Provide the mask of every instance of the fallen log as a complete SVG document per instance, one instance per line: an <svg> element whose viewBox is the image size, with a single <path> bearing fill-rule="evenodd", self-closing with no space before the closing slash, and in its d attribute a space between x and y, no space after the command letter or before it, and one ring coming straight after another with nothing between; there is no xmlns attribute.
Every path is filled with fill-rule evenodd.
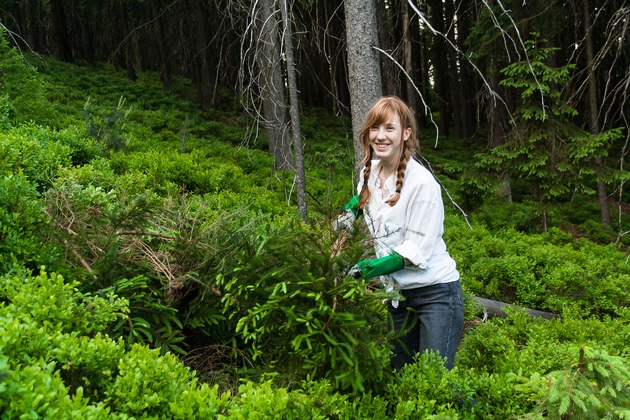
<svg viewBox="0 0 630 420"><path fill-rule="evenodd" d="M517 306L494 300L478 297L474 297L474 301L482 307L484 311L484 322L489 317L495 316L505 318L507 315L504 310L505 307L510 306L523 310L533 317L541 317L545 319L549 319L560 318L560 315L550 312L541 311Z"/></svg>

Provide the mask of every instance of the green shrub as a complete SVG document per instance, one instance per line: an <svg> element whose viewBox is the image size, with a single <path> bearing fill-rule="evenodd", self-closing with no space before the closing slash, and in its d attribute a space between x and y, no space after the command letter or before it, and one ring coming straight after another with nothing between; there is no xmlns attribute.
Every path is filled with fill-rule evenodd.
<svg viewBox="0 0 630 420"><path fill-rule="evenodd" d="M386 339L386 308L382 303L384 291L370 290L364 282L345 278L342 273L349 268L344 260L353 261L359 258L361 251L356 245L345 250L338 256L331 256L332 243L337 236L319 227L310 227L295 223L264 231L263 228L255 239L249 234L249 241L236 257L237 261L233 272L225 271L220 280L226 314L236 322L236 331L253 358L281 373L280 381L296 381L308 375L313 379L328 378L338 388L358 393L370 387L378 387L384 376L384 368L388 365L389 349Z"/></svg>
<svg viewBox="0 0 630 420"><path fill-rule="evenodd" d="M34 184L30 182L22 175L0 176L0 274L24 266L31 269L36 269L41 265L52 267L60 267L60 255L54 244L46 240L49 230L48 219L44 213L44 206L40 200Z"/></svg>
<svg viewBox="0 0 630 420"><path fill-rule="evenodd" d="M474 369L478 371L502 375L512 372L528 376L537 372L544 373L560 370L566 367L567 361L574 357L575 346L586 345L604 350L610 354L624 358L630 366L630 357L625 342L630 336L630 328L627 324L626 316L615 319L599 320L595 318L587 319L558 319L546 320L539 318L533 318L524 312L516 309L510 309L507 318L493 318L486 323L468 331L459 349L456 362L458 367Z"/></svg>
<svg viewBox="0 0 630 420"><path fill-rule="evenodd" d="M66 284L60 276L43 272L36 276L2 278L0 293L0 412L9 417L34 418L124 418L147 415L172 418L206 418L225 409L229 396L225 394L219 396L216 388L199 385L190 371L172 354L161 356L159 351L136 345L129 350L123 340L115 341L101 333L127 310L126 302L112 296L104 298L83 294L78 291L76 282Z"/></svg>
<svg viewBox="0 0 630 420"><path fill-rule="evenodd" d="M397 419L405 419L428 418L435 416L451 417L456 416L456 390L453 384L453 373L446 370L442 358L434 353L429 352L417 356L416 363L405 366L388 386L386 400L390 403L391 417Z"/></svg>
<svg viewBox="0 0 630 420"><path fill-rule="evenodd" d="M578 360L567 368L544 375L534 374L521 385L516 387L531 393L536 396L539 403L538 409L532 413L537 417L543 415L554 418L576 418L580 419L603 418L625 418L630 415L630 369L621 358L610 355L603 351L582 346L573 352L579 354Z"/></svg>
<svg viewBox="0 0 630 420"><path fill-rule="evenodd" d="M8 132L0 133L0 176L15 175L23 175L32 182L37 185L39 190L43 191L45 187L49 186L57 175L60 168L71 166L71 152L68 147L47 138L51 134L46 130L36 130L15 129Z"/></svg>
<svg viewBox="0 0 630 420"><path fill-rule="evenodd" d="M20 369L5 371L5 377L0 378L0 408L3 418L81 418L85 419L114 418L109 416L109 410L102 403L90 404L88 399L83 397L83 392L81 387L71 396L59 376L54 362L48 363L40 359ZM0 369L3 364L3 356L0 350ZM6 367L6 357L4 363Z"/></svg>
<svg viewBox="0 0 630 420"><path fill-rule="evenodd" d="M541 310L587 317L591 315L619 315L622 308L626 307L630 301L630 293L626 286L630 272L630 268L626 263L626 256L613 245L602 246L583 239L575 240L553 228L547 234L527 235L512 229L494 232L475 224L473 230L451 218L447 239L451 238L449 250L456 260L466 287L474 295Z"/></svg>
<svg viewBox="0 0 630 420"><path fill-rule="evenodd" d="M43 124L51 119L50 107L44 96L44 84L37 74L36 70L20 51L9 46L6 33L3 26L0 30L0 84L2 88L3 97L9 100L4 102L3 110L0 114L5 128L11 125L16 125L28 121L35 121Z"/></svg>
<svg viewBox="0 0 630 420"><path fill-rule="evenodd" d="M62 276L55 274L48 274L43 271L36 276L6 276L0 285L0 297L11 304L12 313L19 313L24 312L34 322L41 325L54 327L58 332L71 333L76 330L85 333L105 332L108 327L127 311L127 302L112 295L104 297L85 295L77 290L79 284L75 282L65 282Z"/></svg>

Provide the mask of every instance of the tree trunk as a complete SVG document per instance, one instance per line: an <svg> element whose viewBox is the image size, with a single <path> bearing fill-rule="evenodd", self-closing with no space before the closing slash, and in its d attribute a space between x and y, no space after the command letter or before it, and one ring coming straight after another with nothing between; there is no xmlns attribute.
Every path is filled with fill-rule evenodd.
<svg viewBox="0 0 630 420"><path fill-rule="evenodd" d="M395 29L389 8L382 4L376 4L376 10L378 45L383 51L391 52L395 49L393 46L393 41ZM386 95L396 95L399 90L400 78L397 66L393 59L381 60L381 71L382 93Z"/></svg>
<svg viewBox="0 0 630 420"><path fill-rule="evenodd" d="M494 148L504 144L505 140L508 123L506 112L502 104L489 93L488 98L489 104L490 148ZM507 203L512 203L511 183L508 171L504 169L499 175L499 186L498 193ZM499 83L499 76L496 67L492 59L489 68L488 83L491 90L500 94L501 90Z"/></svg>
<svg viewBox="0 0 630 420"><path fill-rule="evenodd" d="M196 0L194 7L194 14L193 18L196 25L196 49L197 65L199 76L198 85L198 91L200 94L200 102L202 109L207 110L211 107L212 101L212 86L213 80L209 63L211 50L208 39L208 35L211 31L208 24L208 14L205 8L204 1Z"/></svg>
<svg viewBox="0 0 630 420"><path fill-rule="evenodd" d="M491 317L493 316L505 318L506 317L505 308L512 305L502 302L494 300L477 297L474 297L474 301L482 307L484 311L484 316ZM553 313L520 307L516 307L526 312L533 317L540 317L549 320L549 319L560 318L560 315Z"/></svg>
<svg viewBox="0 0 630 420"><path fill-rule="evenodd" d="M290 140L287 131L287 107L285 97L285 90L281 59L281 44L279 34L278 10L276 9L274 0L261 0L259 9L253 11L258 38L256 58L260 73L259 88L263 111L263 125L266 129L270 149L274 155L277 168L281 170L287 170L293 167L290 145Z"/></svg>
<svg viewBox="0 0 630 420"><path fill-rule="evenodd" d="M289 94L291 130L293 139L293 147L295 158L295 166L298 208L303 220L307 220L306 193L304 163L301 135L298 98L294 54L292 38L291 20L289 18L288 0L280 0L280 5L284 30L283 35L284 52L286 63L287 82Z"/></svg>
<svg viewBox="0 0 630 420"><path fill-rule="evenodd" d="M161 17L159 17L160 11L156 2L151 2L152 13L155 20L153 27L154 30L155 44L157 51L158 63L158 71L160 80L165 88L170 88L172 81L172 72L170 65L168 51L164 43L164 32L161 21Z"/></svg>
<svg viewBox="0 0 630 420"><path fill-rule="evenodd" d="M405 98L407 103L416 116L416 120L418 115L416 102L417 94L415 91L413 81L414 77L413 60L413 55L410 19L408 2L404 1L401 3L402 11L403 35L403 47L405 76Z"/></svg>
<svg viewBox="0 0 630 420"><path fill-rule="evenodd" d="M324 11L326 26L328 29L326 35L326 49L333 54L328 58L331 83L331 90L333 98L332 106L332 110L335 115L348 110L350 100L348 91L347 70L347 56L345 44L342 40L342 36L345 24L337 11L337 7L333 4L329 2L322 2L324 5Z"/></svg>
<svg viewBox="0 0 630 420"><path fill-rule="evenodd" d="M459 89L461 93L460 100L462 134L462 138L469 139L475 135L474 111L475 93L474 82L475 78L471 75L470 66L464 61L459 68ZM457 38L456 45L460 51L465 51L465 42L469 35L472 18L472 9L468 0L457 0L456 4L457 16Z"/></svg>
<svg viewBox="0 0 630 420"><path fill-rule="evenodd" d="M448 71L448 80L450 88L450 94L448 98L450 102L452 111L452 120L454 124L455 136L459 139L464 138L462 118L462 102L464 93L460 84L459 68L458 61L458 54L455 48L449 46L447 57L448 63L447 67ZM447 0L443 2L444 6L444 21L449 29L445 34L451 45L457 45L456 28L458 27L458 23L455 17L455 7L454 0Z"/></svg>
<svg viewBox="0 0 630 420"><path fill-rule="evenodd" d="M378 46L378 39L376 29L376 13L375 0L346 0L344 4L346 21L346 33L348 56L348 75L352 121L352 126L355 156L355 168L358 172L363 156L363 147L360 137L360 130L367 112L382 93L382 81L378 53L372 46Z"/></svg>
<svg viewBox="0 0 630 420"><path fill-rule="evenodd" d="M70 38L67 25L66 13L63 0L51 0L50 4L53 24L54 28L55 44L55 54L58 59L65 62L73 62L73 56L72 49L70 45Z"/></svg>
<svg viewBox="0 0 630 420"><path fill-rule="evenodd" d="M590 132L595 135L600 134L600 128L598 119L599 105L596 82L596 76L594 66L594 52L592 32L590 15L591 11L588 0L583 0L584 10L584 21L585 39L587 63L588 91L589 115L589 124ZM610 226L611 222L611 218L608 203L608 197L606 191L606 186L603 180L603 172L604 168L603 159L600 155L595 158L598 175L597 184L597 192L599 201L601 218L602 223Z"/></svg>
<svg viewBox="0 0 630 420"><path fill-rule="evenodd" d="M439 128L442 135L448 136L450 123L450 110L449 103L450 95L448 81L448 53L446 43L440 35L434 36L434 42L432 58L434 82L434 91L438 102L439 118ZM431 24L436 31L443 34L445 33L444 10L443 0L430 0L428 2L430 9L430 14Z"/></svg>
<svg viewBox="0 0 630 420"><path fill-rule="evenodd" d="M420 32L420 27L419 18L415 17L411 22L410 26L413 28L411 32L412 44L414 51L414 56L418 58L416 62L417 70L416 86L420 89L419 96L424 102L421 109L417 111L416 115L418 119L418 128L425 128L429 127L429 111L424 108L424 103L428 105L431 103L429 89L430 84L429 69L430 44L428 41L428 31L424 30ZM418 6L418 9L426 14L426 2Z"/></svg>

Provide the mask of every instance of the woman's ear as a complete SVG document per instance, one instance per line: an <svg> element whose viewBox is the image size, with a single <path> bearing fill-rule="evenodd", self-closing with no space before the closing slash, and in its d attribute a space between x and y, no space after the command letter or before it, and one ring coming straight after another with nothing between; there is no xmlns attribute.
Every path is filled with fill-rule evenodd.
<svg viewBox="0 0 630 420"><path fill-rule="evenodd" d="M403 135L403 140L406 141L410 138L412 129L409 127L407 127L404 132Z"/></svg>

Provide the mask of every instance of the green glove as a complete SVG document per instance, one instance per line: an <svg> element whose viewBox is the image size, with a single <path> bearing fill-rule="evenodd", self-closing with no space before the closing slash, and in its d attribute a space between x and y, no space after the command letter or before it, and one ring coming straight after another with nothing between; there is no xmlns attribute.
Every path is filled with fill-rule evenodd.
<svg viewBox="0 0 630 420"><path fill-rule="evenodd" d="M344 210L351 210L355 217L359 217L362 213L362 209L359 208L360 200L360 196L361 195L357 194L344 206Z"/></svg>
<svg viewBox="0 0 630 420"><path fill-rule="evenodd" d="M356 265L352 267L348 273L348 275L356 279L360 278L367 279L392 273L401 270L404 266L404 258L395 252L391 254L380 258L359 261Z"/></svg>

